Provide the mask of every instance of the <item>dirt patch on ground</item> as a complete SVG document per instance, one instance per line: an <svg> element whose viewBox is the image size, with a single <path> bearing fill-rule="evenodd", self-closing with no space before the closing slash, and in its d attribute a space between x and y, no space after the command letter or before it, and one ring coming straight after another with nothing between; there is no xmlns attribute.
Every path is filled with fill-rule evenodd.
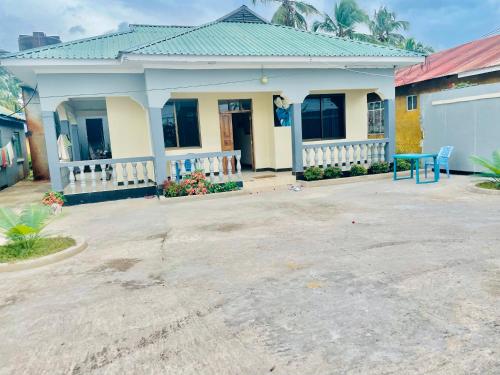
<svg viewBox="0 0 500 375"><path fill-rule="evenodd" d="M200 229L205 231L224 232L233 232L235 231L244 229L244 225L243 224L235 223L224 223L220 224L212 224L201 226Z"/></svg>
<svg viewBox="0 0 500 375"><path fill-rule="evenodd" d="M96 273L107 272L125 272L135 265L141 261L141 259L133 258L123 258L119 259L114 259L110 260L103 264L93 269L92 272L98 272Z"/></svg>

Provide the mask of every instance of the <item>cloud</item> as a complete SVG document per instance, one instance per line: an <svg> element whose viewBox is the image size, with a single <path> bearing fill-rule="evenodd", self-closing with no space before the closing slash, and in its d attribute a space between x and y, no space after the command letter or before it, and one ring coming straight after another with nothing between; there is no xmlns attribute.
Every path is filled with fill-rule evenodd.
<svg viewBox="0 0 500 375"><path fill-rule="evenodd" d="M269 20L277 7L274 3L252 5L251 0L105 0L0 0L0 11L2 18L2 25L0 29L0 49L17 50L17 35L22 34L29 34L34 31L43 31L51 35L60 35L63 41L102 34L111 30L124 30L127 23L196 25L214 20L231 11L244 3ZM421 0L412 2L407 0L358 0L359 4L371 15L376 8L383 4L395 11L400 19L412 21L409 34L424 42L438 48L447 48L477 38L498 27L500 16L500 0ZM332 14L334 3L338 0L307 0L320 10Z"/></svg>
<svg viewBox="0 0 500 375"><path fill-rule="evenodd" d="M85 29L82 25L77 25L70 27L68 31L71 34L85 34L86 30Z"/></svg>

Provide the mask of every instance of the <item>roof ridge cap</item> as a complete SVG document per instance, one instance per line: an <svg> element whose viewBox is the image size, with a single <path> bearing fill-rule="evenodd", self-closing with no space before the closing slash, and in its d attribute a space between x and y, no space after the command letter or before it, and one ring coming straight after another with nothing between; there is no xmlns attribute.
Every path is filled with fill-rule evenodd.
<svg viewBox="0 0 500 375"><path fill-rule="evenodd" d="M192 28L196 26L190 25L170 25L152 24L129 24L129 27L133 27L131 28L138 27L154 27L173 28Z"/></svg>
<svg viewBox="0 0 500 375"><path fill-rule="evenodd" d="M134 30L130 29L131 30L113 32L102 34L96 36L78 39L71 41L64 42L28 49L8 54L3 55L0 59L15 57L19 55L29 54L38 52L60 48L84 42L89 41L107 38L115 36L122 35L135 32Z"/></svg>

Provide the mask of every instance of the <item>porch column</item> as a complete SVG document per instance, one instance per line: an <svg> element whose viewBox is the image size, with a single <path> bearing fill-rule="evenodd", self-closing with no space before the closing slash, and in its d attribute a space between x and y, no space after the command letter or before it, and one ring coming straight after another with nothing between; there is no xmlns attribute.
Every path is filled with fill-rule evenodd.
<svg viewBox="0 0 500 375"><path fill-rule="evenodd" d="M302 106L302 102L295 102L291 105L293 117L292 118L291 134L292 138L292 169L293 175L300 175L304 172L303 165L302 135L302 112L301 110Z"/></svg>
<svg viewBox="0 0 500 375"><path fill-rule="evenodd" d="M42 111L42 119L44 128L46 149L47 153L47 158L49 169L51 183L53 191L63 192L63 187L60 168L59 163L59 159L57 141L56 125L55 123L54 112L50 111Z"/></svg>
<svg viewBox="0 0 500 375"><path fill-rule="evenodd" d="M150 133L152 150L154 158L155 178L157 184L160 185L167 179L167 174L165 152L162 118L161 108L149 107L148 111L149 115Z"/></svg>
<svg viewBox="0 0 500 375"><path fill-rule="evenodd" d="M393 157L392 157L395 152L396 133L395 112L395 106L394 99L389 100L384 100L384 109L383 113L384 127L384 137L389 139L388 144L386 148L386 162L393 162Z"/></svg>

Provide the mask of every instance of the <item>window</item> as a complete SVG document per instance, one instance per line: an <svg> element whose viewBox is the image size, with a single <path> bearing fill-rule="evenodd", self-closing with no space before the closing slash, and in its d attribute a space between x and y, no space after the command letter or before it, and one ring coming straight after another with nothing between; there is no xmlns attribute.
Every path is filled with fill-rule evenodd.
<svg viewBox="0 0 500 375"><path fill-rule="evenodd" d="M21 141L20 134L19 132L14 132L13 135L13 141L14 145L15 155L17 158L22 158L23 156Z"/></svg>
<svg viewBox="0 0 500 375"><path fill-rule="evenodd" d="M173 100L169 100L162 109L162 120L164 136L165 148L180 147L197 147L201 146L199 130L198 113L198 103L197 99L177 99Z"/></svg>
<svg viewBox="0 0 500 375"><path fill-rule="evenodd" d="M379 96L374 93L370 93L367 98L368 100L368 134L373 135L384 134L384 107L383 102Z"/></svg>
<svg viewBox="0 0 500 375"><path fill-rule="evenodd" d="M417 110L417 95L409 95L411 96L407 96L407 111Z"/></svg>
<svg viewBox="0 0 500 375"><path fill-rule="evenodd" d="M345 94L331 94L329 95L311 95L306 97L302 105L302 140L327 139L340 139L345 138L346 131L345 126Z"/></svg>
<svg viewBox="0 0 500 375"><path fill-rule="evenodd" d="M219 111L220 113L231 112L236 112L251 111L251 99L237 99L233 100L219 100Z"/></svg>

